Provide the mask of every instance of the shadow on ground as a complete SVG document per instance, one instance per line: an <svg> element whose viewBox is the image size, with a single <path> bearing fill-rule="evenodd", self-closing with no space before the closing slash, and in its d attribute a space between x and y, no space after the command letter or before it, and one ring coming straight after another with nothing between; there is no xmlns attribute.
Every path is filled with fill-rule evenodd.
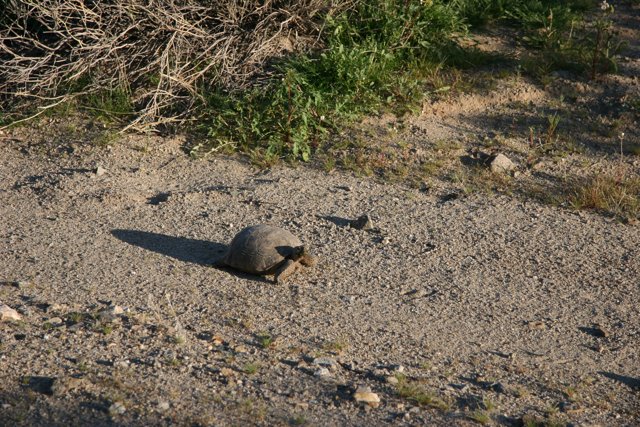
<svg viewBox="0 0 640 427"><path fill-rule="evenodd" d="M217 265L217 261L224 255L227 249L227 245L219 243L201 240L178 237L137 230L114 229L111 232L113 236L126 243L136 246L185 262L221 269L237 277L258 282L271 283L269 280L262 276L254 275L237 271L225 266Z"/></svg>
<svg viewBox="0 0 640 427"><path fill-rule="evenodd" d="M630 388L640 390L640 378L636 378L628 376L616 374L616 373L601 371L598 373L608 378L618 382L624 384Z"/></svg>
<svg viewBox="0 0 640 427"><path fill-rule="evenodd" d="M226 245L214 242L172 236L149 232L136 230L116 229L111 231L113 236L124 242L186 262L209 266L219 257L223 254L226 249Z"/></svg>

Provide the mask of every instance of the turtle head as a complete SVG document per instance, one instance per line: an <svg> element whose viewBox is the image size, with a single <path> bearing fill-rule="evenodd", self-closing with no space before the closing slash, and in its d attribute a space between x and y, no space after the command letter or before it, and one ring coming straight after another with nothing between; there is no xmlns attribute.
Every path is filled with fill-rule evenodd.
<svg viewBox="0 0 640 427"><path fill-rule="evenodd" d="M304 245L300 246L294 247L292 252L291 259L297 261L306 266L312 266L316 264L316 258L310 254L307 248Z"/></svg>

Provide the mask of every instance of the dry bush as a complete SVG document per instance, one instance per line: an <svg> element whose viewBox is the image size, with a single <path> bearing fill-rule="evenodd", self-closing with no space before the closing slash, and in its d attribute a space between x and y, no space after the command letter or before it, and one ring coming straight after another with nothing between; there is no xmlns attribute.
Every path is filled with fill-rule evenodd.
<svg viewBox="0 0 640 427"><path fill-rule="evenodd" d="M270 60L289 52L313 48L319 39L324 15L347 7L348 0L262 0L174 0L164 1L142 0L5 0L6 18L0 22L0 103L6 111L24 111L25 107L39 107L37 115L52 107L77 97L117 90L125 92L132 102L136 115L126 128L140 130L156 129L161 124L182 123L192 115L192 108L205 88L216 87L230 90L239 89L268 76Z"/></svg>

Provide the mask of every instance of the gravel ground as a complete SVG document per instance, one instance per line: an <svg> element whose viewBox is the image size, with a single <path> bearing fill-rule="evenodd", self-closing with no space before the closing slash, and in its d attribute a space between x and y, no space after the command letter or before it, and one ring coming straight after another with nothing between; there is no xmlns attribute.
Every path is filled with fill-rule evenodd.
<svg viewBox="0 0 640 427"><path fill-rule="evenodd" d="M353 171L324 171L312 165L257 170L241 157L218 156L196 161L184 155L182 139L129 136L103 149L86 141L96 126L66 118L47 119L0 135L0 426L288 425L521 425L640 426L640 229L637 218L616 218L539 203L546 194L530 197L535 188L557 189L565 177L623 173L631 179L640 177L640 126L632 101L639 99L638 6L628 6L617 25L630 43L617 75L586 83L558 73L546 89L519 78L500 80L492 93L472 93L425 103L421 116L406 119L384 116L363 121L368 143L351 153L323 153L319 159L336 154L344 167L354 154ZM295 274L285 283L211 266L239 230L259 222L280 226L296 234L319 259L318 265ZM477 159L479 151L506 154L516 170L493 173L463 164L462 159ZM532 146L531 129L543 136L547 116L556 112L563 114L558 131L564 138L548 150ZM360 230L349 225L363 213L372 217L374 229ZM374 159L383 179L361 176ZM401 178L436 168L442 172L414 180ZM618 155L622 131L626 153ZM488 50L499 44L486 35Z"/></svg>
<svg viewBox="0 0 640 427"><path fill-rule="evenodd" d="M374 425L386 423L444 425L480 422L518 425L524 421L571 422L577 425L633 425L639 417L640 338L640 234L637 228L594 214L554 208L503 196L479 194L447 200L436 193L303 167L257 171L240 159L220 157L206 161L191 161L181 153L179 140L157 140L148 154L135 151L136 141L126 141L109 150L79 149L71 155L50 157L18 142L2 146L1 196L0 300L23 314L21 323L1 323L0 420L7 425L55 425L244 424ZM319 264L276 286L270 279L210 267L239 229L255 223L275 224L296 233L320 259ZM381 401L378 407L353 400L358 386L368 386ZM348 221L364 213L373 217L374 230L352 229Z"/></svg>

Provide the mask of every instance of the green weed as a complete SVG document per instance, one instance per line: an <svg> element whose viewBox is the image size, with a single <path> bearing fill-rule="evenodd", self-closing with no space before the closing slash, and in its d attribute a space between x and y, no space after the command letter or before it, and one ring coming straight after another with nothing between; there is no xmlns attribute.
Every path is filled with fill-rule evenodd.
<svg viewBox="0 0 640 427"><path fill-rule="evenodd" d="M248 364L244 365L242 370L245 374L252 375L258 372L261 366L257 363L246 363Z"/></svg>
<svg viewBox="0 0 640 427"><path fill-rule="evenodd" d="M427 390L421 385L412 382L403 375L395 375L398 380L397 391L398 395L402 398L404 398L420 406L426 406L444 411L449 410L451 406L450 402L447 401L433 392Z"/></svg>
<svg viewBox="0 0 640 427"><path fill-rule="evenodd" d="M264 349L270 348L271 347L275 345L275 340L273 336L267 332L263 332L256 335L256 339L257 339L259 345Z"/></svg>
<svg viewBox="0 0 640 427"><path fill-rule="evenodd" d="M191 154L196 156L226 146L233 145L247 152L263 146L262 155L266 158L283 158L307 161L331 131L365 114L374 113L398 104L406 108L416 104L422 95L420 87L429 71L452 43L453 34L463 32L465 28L453 9L443 1L426 3L383 0L361 2L353 9L334 18L327 17L326 48L320 52L289 58L274 66L280 78L269 81L265 86L238 93L211 92L205 94L205 116L200 131L209 143L200 143L190 148Z"/></svg>

